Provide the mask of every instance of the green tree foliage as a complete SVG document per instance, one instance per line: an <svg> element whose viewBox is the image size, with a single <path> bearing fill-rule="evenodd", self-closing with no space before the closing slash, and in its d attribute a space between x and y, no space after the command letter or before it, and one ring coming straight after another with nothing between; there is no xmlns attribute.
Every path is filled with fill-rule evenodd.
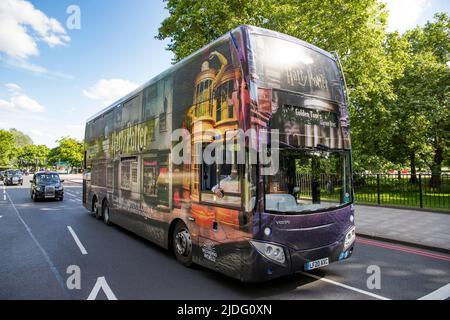
<svg viewBox="0 0 450 320"><path fill-rule="evenodd" d="M441 13L435 15L434 21L428 23L422 28L418 27L405 33L404 38L409 43L408 54L409 58L406 64L403 77L394 82L395 92L398 98L390 106L392 114L393 133L388 140L397 155L408 159L413 173L417 164L421 167L426 167L436 174L431 181L432 186L439 186L442 163L449 157L450 141L450 69L446 62L450 59L450 20L448 15Z"/></svg>
<svg viewBox="0 0 450 320"><path fill-rule="evenodd" d="M48 147L44 145L37 145L29 144L24 146L17 149L16 156L17 162L21 167L26 166L34 166L37 159L37 165L42 166L46 165L47 160L49 152L50 151Z"/></svg>
<svg viewBox="0 0 450 320"><path fill-rule="evenodd" d="M32 145L33 143L32 139L29 136L22 132L14 128L12 128L8 131L13 135L14 139L14 143L16 148L20 148L25 146L28 145Z"/></svg>
<svg viewBox="0 0 450 320"><path fill-rule="evenodd" d="M250 24L286 33L311 43L329 51L336 51L341 58L348 85L351 100L350 107L354 149L363 154L374 157L379 155L380 145L384 144L386 139L376 134L377 139L372 139L379 128L387 127L390 115L386 107L387 100L395 98L391 81L400 77L403 71L402 63L405 57L399 49L406 44L398 35L388 38L385 31L387 15L383 5L375 0L348 1L344 0L315 0L305 1L285 0L277 1L273 0L263 1L248 0L244 1L225 0L221 1L201 0L197 1L167 0L167 6L170 16L164 20L159 30L158 39L171 39L167 48L175 53L175 62L188 55L229 30L241 24Z"/></svg>
<svg viewBox="0 0 450 320"><path fill-rule="evenodd" d="M306 1L290 0L165 0L170 15L161 24L157 38L170 40L167 49L175 54L174 62L178 61L230 30L242 24L249 24L286 33L330 51L336 51L341 58L349 89L352 137L355 165L357 169L381 170L396 164L400 167L407 163L414 167L429 167L435 172L439 172L443 160L448 159L448 105L448 66L450 41L448 16L442 13L436 14L435 21L401 35L386 32L387 14L384 3L376 0L310 0Z"/></svg>
<svg viewBox="0 0 450 320"><path fill-rule="evenodd" d="M12 133L5 130L0 130L0 166L5 167L9 166L11 161L11 157L14 151L14 137Z"/></svg>
<svg viewBox="0 0 450 320"><path fill-rule="evenodd" d="M59 145L50 151L49 157L50 163L55 163L59 161L63 161L68 162L71 167L80 167L83 159L83 153L84 149L83 144L75 139L68 137L64 137L57 141Z"/></svg>

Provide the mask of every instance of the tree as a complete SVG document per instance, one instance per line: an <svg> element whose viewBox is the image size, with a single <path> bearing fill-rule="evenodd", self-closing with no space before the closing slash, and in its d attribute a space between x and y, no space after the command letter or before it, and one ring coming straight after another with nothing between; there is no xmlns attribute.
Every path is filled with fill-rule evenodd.
<svg viewBox="0 0 450 320"><path fill-rule="evenodd" d="M71 167L80 167L83 159L83 155L84 149L83 144L75 139L68 137L64 137L57 141L59 145L50 151L49 157L51 162L55 163L59 161L64 161L68 162Z"/></svg>
<svg viewBox="0 0 450 320"><path fill-rule="evenodd" d="M47 159L50 151L48 147L44 145L37 145L29 144L17 149L16 157L20 165L30 166L34 166L37 160L37 166L42 166L46 165Z"/></svg>
<svg viewBox="0 0 450 320"><path fill-rule="evenodd" d="M28 145L32 145L33 143L32 139L29 136L22 132L14 128L12 128L8 131L13 135L14 139L14 143L16 148L20 148L25 146Z"/></svg>
<svg viewBox="0 0 450 320"><path fill-rule="evenodd" d="M196 1L182 0L166 0L170 16L163 21L159 29L158 39L171 39L167 48L175 54L174 62L183 58L233 28L241 24L250 24L289 34L330 51L336 51L341 58L349 89L353 147L357 154L368 155L359 162L364 166L363 160L379 156L380 150L386 148L386 137L390 132L384 128L389 128L390 112L387 106L391 100L395 99L392 82L403 75L403 61L406 57L401 49L406 42L397 35L386 36L387 15L384 4L375 0L312 0L308 1L286 0L200 0Z"/></svg>
<svg viewBox="0 0 450 320"><path fill-rule="evenodd" d="M12 154L14 149L14 139L13 135L9 132L5 130L0 130L0 166L8 166L10 165L11 157Z"/></svg>
<svg viewBox="0 0 450 320"><path fill-rule="evenodd" d="M432 187L439 187L442 164L446 156L448 157L450 145L450 93L449 89L450 77L450 69L447 63L450 50L450 20L446 14L438 13L432 22L428 22L424 27L418 27L405 33L404 38L408 43L408 60L405 64L404 75L400 78L393 82L396 100L390 104L391 116L391 134L387 141L391 146L391 153L398 159L407 159L410 164L412 175L412 182L415 182L416 166L428 166L433 174L430 183Z"/></svg>

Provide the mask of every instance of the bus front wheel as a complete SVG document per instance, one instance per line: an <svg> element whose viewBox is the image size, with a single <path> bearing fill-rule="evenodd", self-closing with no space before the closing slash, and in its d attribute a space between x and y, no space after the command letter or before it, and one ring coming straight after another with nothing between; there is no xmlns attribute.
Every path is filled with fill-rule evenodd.
<svg viewBox="0 0 450 320"><path fill-rule="evenodd" d="M101 207L100 206L97 197L95 197L92 206L94 215L97 219L101 219L102 217Z"/></svg>
<svg viewBox="0 0 450 320"><path fill-rule="evenodd" d="M173 250L176 258L183 266L190 267L192 264L192 241L191 236L189 230L186 225L182 221L178 221L174 229L173 236Z"/></svg>

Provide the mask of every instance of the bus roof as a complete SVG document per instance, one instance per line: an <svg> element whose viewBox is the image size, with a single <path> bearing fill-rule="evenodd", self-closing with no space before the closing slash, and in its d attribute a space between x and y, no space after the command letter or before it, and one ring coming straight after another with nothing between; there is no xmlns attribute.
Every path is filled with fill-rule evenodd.
<svg viewBox="0 0 450 320"><path fill-rule="evenodd" d="M252 34L256 34L274 37L298 44L320 53L335 61L335 57L330 53L309 43L289 35L271 30L249 25L241 25L228 32L189 55L159 74L155 76L128 94L106 107L87 119L86 122L90 122L105 114L117 106L133 97L145 88L163 78L167 75L174 72L207 48L228 37L230 33L232 33L240 29L243 33Z"/></svg>

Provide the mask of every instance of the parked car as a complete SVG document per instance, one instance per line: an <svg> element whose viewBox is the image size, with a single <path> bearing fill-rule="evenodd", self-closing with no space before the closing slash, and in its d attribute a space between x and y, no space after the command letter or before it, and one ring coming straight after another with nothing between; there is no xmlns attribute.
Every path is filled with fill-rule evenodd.
<svg viewBox="0 0 450 320"><path fill-rule="evenodd" d="M4 179L3 174L4 176L4 171L0 171L0 181L3 181Z"/></svg>
<svg viewBox="0 0 450 320"><path fill-rule="evenodd" d="M7 170L5 175L4 176L4 184L7 185L23 185L23 179L22 174L20 170Z"/></svg>
<svg viewBox="0 0 450 320"><path fill-rule="evenodd" d="M64 180L61 180L59 175L57 172L47 171L34 173L32 180L30 181L31 185L30 195L34 202L40 199L53 199L63 201L64 195L64 189L63 184Z"/></svg>

